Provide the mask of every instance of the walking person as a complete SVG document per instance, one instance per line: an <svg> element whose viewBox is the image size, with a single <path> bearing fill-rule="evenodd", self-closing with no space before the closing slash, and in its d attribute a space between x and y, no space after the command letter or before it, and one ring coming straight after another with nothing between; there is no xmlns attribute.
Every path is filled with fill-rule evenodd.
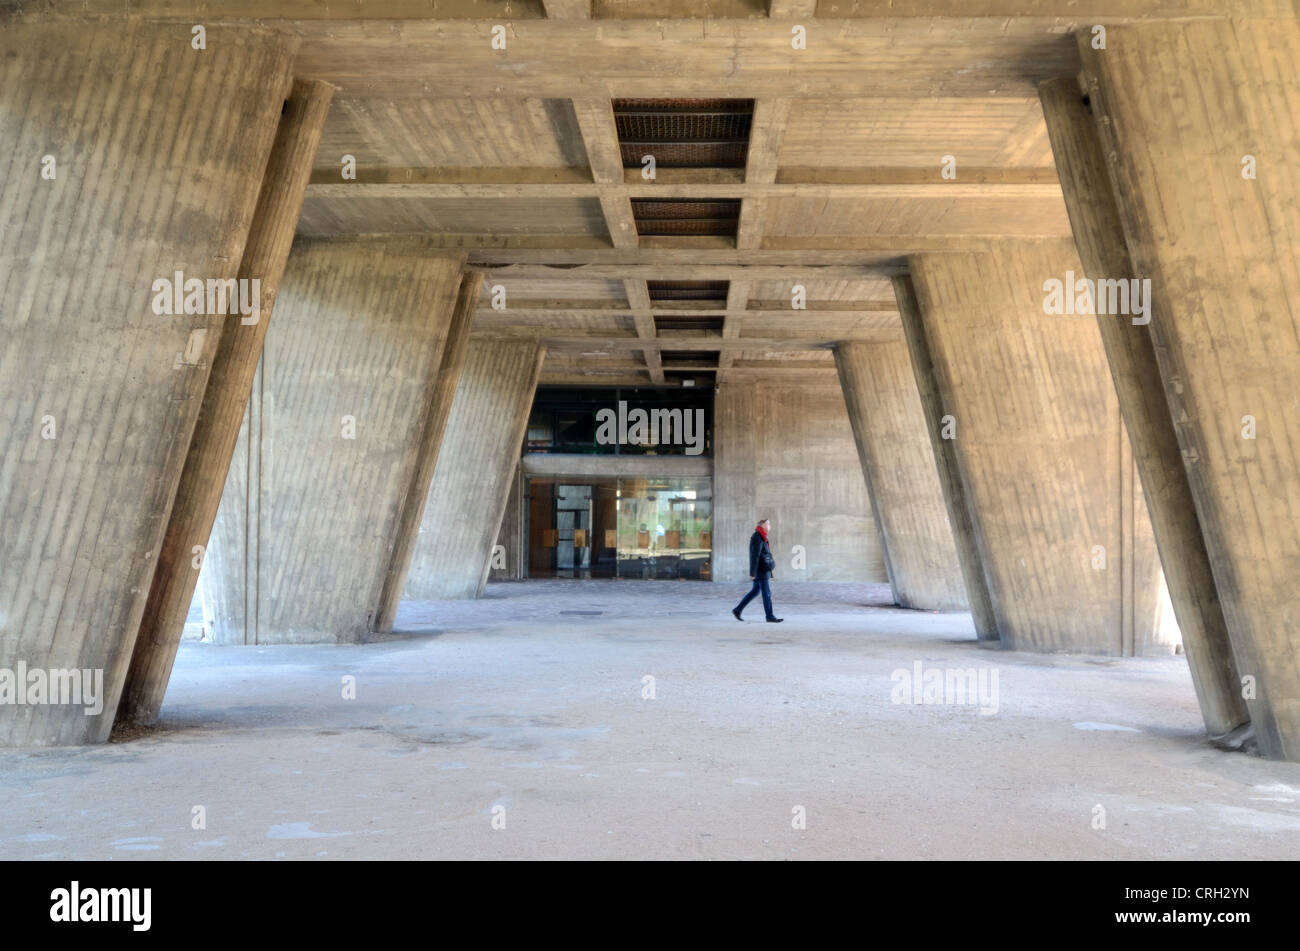
<svg viewBox="0 0 1300 951"><path fill-rule="evenodd" d="M780 623L785 619L774 616L770 586L770 579L774 571L775 561L768 543L768 536L771 525L769 518L759 521L750 540L749 551L749 561L750 575L754 585L732 612L737 620L743 620L742 615L743 609L761 592L767 622Z"/></svg>

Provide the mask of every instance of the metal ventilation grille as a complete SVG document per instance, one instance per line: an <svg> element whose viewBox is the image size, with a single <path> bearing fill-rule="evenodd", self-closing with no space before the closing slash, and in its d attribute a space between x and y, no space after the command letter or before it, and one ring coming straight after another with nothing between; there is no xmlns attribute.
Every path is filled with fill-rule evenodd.
<svg viewBox="0 0 1300 951"><path fill-rule="evenodd" d="M617 99L613 103L624 168L640 168L644 155L653 155L657 167L724 168L743 168L746 163L754 100L710 99Z"/></svg>
<svg viewBox="0 0 1300 951"><path fill-rule="evenodd" d="M655 315L653 319L657 333L690 332L697 332L714 333L723 331L724 317L695 315Z"/></svg>
<svg viewBox="0 0 1300 951"><path fill-rule="evenodd" d="M750 99L718 98L694 98L678 97L676 98L621 98L612 100L616 111L634 111L677 110L700 111L733 112L752 115L754 101Z"/></svg>
<svg viewBox="0 0 1300 951"><path fill-rule="evenodd" d="M632 205L639 235L646 236L697 235L736 236L740 210L740 199L711 200L707 199L632 199Z"/></svg>
<svg viewBox="0 0 1300 951"><path fill-rule="evenodd" d="M659 110L654 111L638 109L615 113L620 139L632 142L652 143L675 142L706 142L710 141L747 142L752 116L747 113Z"/></svg>
<svg viewBox="0 0 1300 951"><path fill-rule="evenodd" d="M622 162L625 168L640 168L645 155L653 155L657 167L700 168L745 168L748 149L747 143L719 142L668 143L664 142L620 142Z"/></svg>
<svg viewBox="0 0 1300 951"><path fill-rule="evenodd" d="M729 281L715 281L693 280L679 281L651 280L646 282L651 303L671 301L726 301L729 289ZM700 319L698 318L672 318L676 319Z"/></svg>

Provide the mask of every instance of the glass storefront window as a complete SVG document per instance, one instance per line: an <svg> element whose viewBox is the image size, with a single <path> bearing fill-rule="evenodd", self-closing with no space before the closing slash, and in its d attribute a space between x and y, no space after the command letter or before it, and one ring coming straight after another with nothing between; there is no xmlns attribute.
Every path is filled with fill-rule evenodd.
<svg viewBox="0 0 1300 951"><path fill-rule="evenodd" d="M531 577L709 580L711 576L712 526L711 477L690 478L625 478L598 480L529 479L529 561Z"/></svg>
<svg viewBox="0 0 1300 951"><path fill-rule="evenodd" d="M711 576L711 478L646 479L628 478L619 480L618 529L618 577L651 579L655 578L708 580Z"/></svg>

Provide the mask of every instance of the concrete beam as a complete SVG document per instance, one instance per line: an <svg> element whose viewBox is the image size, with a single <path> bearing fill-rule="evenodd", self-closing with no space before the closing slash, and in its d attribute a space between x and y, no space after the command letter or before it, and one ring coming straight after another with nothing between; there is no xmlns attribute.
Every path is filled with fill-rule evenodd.
<svg viewBox="0 0 1300 951"><path fill-rule="evenodd" d="M776 97L952 96L1032 98L1036 82L1077 69L1078 55L1065 30L1080 23L1074 0L1023 11L1025 16L954 11L951 0L941 0L938 16L897 16L894 3L886 16L863 19L822 19L808 23L807 49L792 50L790 23L775 23L764 17L665 17L565 19L527 18L517 8L468 0L450 5L449 16L492 17L500 19L429 19L430 4L401 2L384 11L367 2L339 6L312 0L240 3L147 1L124 11L121 0L43 0L36 12L15 14L20 20L67 15L93 27L108 17L142 16L215 26L241 16L265 21L303 41L295 75L332 82L348 98L409 98L495 95L539 98L721 96ZM509 23L506 49L493 48L493 26ZM1151 4L1166 8L1169 0L1150 0ZM1218 14L1224 0L1209 2Z"/></svg>
<svg viewBox="0 0 1300 951"><path fill-rule="evenodd" d="M639 180L632 182L499 182L439 181L437 175L384 169L367 173L366 180L336 182L337 172L330 170L329 179L309 186L309 198L343 199L453 200L464 199L563 199L584 198L603 200L662 197L668 187L675 198L735 198L754 203L779 198L830 199L964 199L1004 200L1015 204L1037 199L1060 199L1061 191L1057 181L1043 181L1043 172L1033 168L1019 174L1026 181L910 181L909 169L896 170L898 181L888 181L890 169L871 169L859 176L868 181L831 181L825 182L775 181L775 168L769 161L767 178L746 172L744 180L726 184L700 183L670 184L657 179L653 184ZM784 132L785 115L773 116L770 110L756 107L752 137L756 130L766 133L770 148L779 149L776 131ZM762 236L762 216L749 223L742 208L737 248L759 249ZM759 145L751 137L751 165ZM787 114L791 100L766 100L785 104ZM636 243L614 244L618 247L637 247ZM521 171L520 178L536 177ZM631 215L629 207L620 217Z"/></svg>
<svg viewBox="0 0 1300 951"><path fill-rule="evenodd" d="M1151 338L1240 676L1260 749L1269 756L1300 760L1300 658L1294 646L1300 620L1300 389L1300 207L1300 169L1295 162L1300 101L1294 66L1300 59L1300 25L1294 20L1231 20L1111 27L1104 52L1082 42L1086 82L1135 275L1150 279Z"/></svg>
<svg viewBox="0 0 1300 951"><path fill-rule="evenodd" d="M650 379L654 384L662 385L665 381L659 347L653 345L657 334L654 322L647 281L639 279L631 279L623 281L627 302L627 311L633 318L637 339L645 341L646 346L640 350Z"/></svg>
<svg viewBox="0 0 1300 951"><path fill-rule="evenodd" d="M482 594L489 572L492 547L499 533L545 353L544 347L534 343L476 339L471 340L448 422L404 595L412 599L476 598Z"/></svg>
<svg viewBox="0 0 1300 951"><path fill-rule="evenodd" d="M0 526L0 670L73 670L101 688L85 703L19 703L14 693L29 684L0 681L0 745L76 745L106 741L112 726L171 507L221 329L234 316L163 313L155 281L236 279L290 78L295 43L263 29L214 28L209 49L197 55L173 28L142 24L27 23L20 20L0 28L0 159L10 171L0 182Z"/></svg>
<svg viewBox="0 0 1300 951"><path fill-rule="evenodd" d="M607 455L548 453L525 453L520 462L522 472L530 476L612 478L624 477L679 478L708 477L713 474L713 460L710 456L664 455Z"/></svg>
<svg viewBox="0 0 1300 951"><path fill-rule="evenodd" d="M896 603L907 608L964 610L968 607L960 566L906 343L901 340L893 343L839 343L835 349L835 360L859 457L882 540L889 579Z"/></svg>
<svg viewBox="0 0 1300 951"><path fill-rule="evenodd" d="M595 183L607 185L623 183L623 169L617 128L611 104L608 100L594 99L574 99L572 105ZM630 199L624 187L600 193L599 199L611 243L618 249L636 249L638 245L638 232Z"/></svg>
<svg viewBox="0 0 1300 951"><path fill-rule="evenodd" d="M385 21L403 25L430 20L483 20L507 18L526 22L544 15L552 19L586 19L593 16L611 25L626 20L709 20L713 22L755 17L754 4L713 0L703 5L687 0L545 0L539 5L512 5L510 0L437 0L436 4L406 0L368 0L363 4L332 5L313 0L137 0L124 12L121 0L43 0L32 9L73 16L132 14L149 18L194 20L204 17L237 16L274 21L316 20L336 23ZM1085 17L1106 23L1172 16L1220 16L1232 10L1248 16L1275 16L1286 7L1273 0L1225 0L1181 0L1172 15L1169 0L1094 0L1082 8L1078 0L917 0L901 6L896 0L860 0L819 13L817 0L769 0L767 12L775 20L814 19L814 25L833 31L856 19L889 22L901 19L933 20L930 31L942 30L948 20L963 28L969 18L1027 19L1040 21L1045 28Z"/></svg>
<svg viewBox="0 0 1300 951"><path fill-rule="evenodd" d="M1201 528L1148 326L1123 315L1101 315L1097 322L1144 491L1172 602L1207 731L1212 738L1223 738L1250 720L1249 710L1241 695L1241 685ZM1130 282L1135 278L1095 121L1074 77L1040 85L1040 96L1084 270L1091 279Z"/></svg>

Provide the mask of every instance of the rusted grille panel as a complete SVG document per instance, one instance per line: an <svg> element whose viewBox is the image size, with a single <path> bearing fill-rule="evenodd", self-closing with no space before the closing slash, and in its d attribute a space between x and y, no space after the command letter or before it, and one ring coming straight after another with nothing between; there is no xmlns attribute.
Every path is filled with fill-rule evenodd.
<svg viewBox="0 0 1300 951"><path fill-rule="evenodd" d="M654 320L656 332L692 331L701 332L722 332L725 318L718 316L690 315L655 315Z"/></svg>
<svg viewBox="0 0 1300 951"><path fill-rule="evenodd" d="M745 167L754 100L696 99L621 99L613 102L624 167L641 167L644 155L653 155L657 166L670 167Z"/></svg>
<svg viewBox="0 0 1300 951"><path fill-rule="evenodd" d="M632 204L639 235L707 235L736 236L741 200L683 200L633 199Z"/></svg>
<svg viewBox="0 0 1300 951"><path fill-rule="evenodd" d="M623 141L620 146L623 165L627 168L639 168L643 166L645 156L652 156L657 167L692 168L745 168L748 149L747 142L733 142L717 141L694 143L673 143L642 141Z"/></svg>

